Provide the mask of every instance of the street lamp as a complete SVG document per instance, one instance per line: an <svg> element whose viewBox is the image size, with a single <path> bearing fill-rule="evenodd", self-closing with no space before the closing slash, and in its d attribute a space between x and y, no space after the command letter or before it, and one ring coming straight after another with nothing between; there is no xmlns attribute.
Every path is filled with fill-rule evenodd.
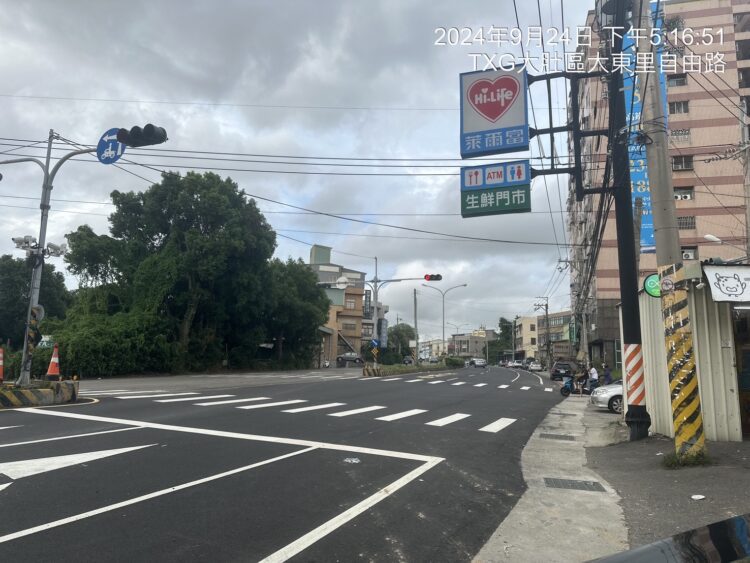
<svg viewBox="0 0 750 563"><path fill-rule="evenodd" d="M445 346L445 295L450 291L462 287L468 287L466 283L454 286L449 288L444 291L434 286L422 283L422 286L430 288L436 290L441 293L442 299L442 346Z"/></svg>
<svg viewBox="0 0 750 563"><path fill-rule="evenodd" d="M706 234L703 238L708 241L716 243L733 247L745 252L746 249L743 248L724 241L720 238L712 234Z"/></svg>

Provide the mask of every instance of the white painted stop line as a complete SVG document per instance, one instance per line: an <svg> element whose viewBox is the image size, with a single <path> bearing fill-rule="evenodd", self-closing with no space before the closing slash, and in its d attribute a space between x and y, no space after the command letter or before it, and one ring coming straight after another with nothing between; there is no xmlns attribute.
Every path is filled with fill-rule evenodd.
<svg viewBox="0 0 750 563"><path fill-rule="evenodd" d="M171 397L191 395L197 395L200 393L194 392L184 392L180 393L169 393L157 394L141 395L119 396L114 398L124 400L129 399L158 398L163 397Z"/></svg>

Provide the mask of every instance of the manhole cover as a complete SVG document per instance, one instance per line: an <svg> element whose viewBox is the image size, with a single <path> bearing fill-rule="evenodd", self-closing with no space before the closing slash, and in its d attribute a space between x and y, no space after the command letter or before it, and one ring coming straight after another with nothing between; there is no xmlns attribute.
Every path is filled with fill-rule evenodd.
<svg viewBox="0 0 750 563"><path fill-rule="evenodd" d="M540 433L539 437L541 438L548 439L568 441L575 441L575 436L546 433Z"/></svg>
<svg viewBox="0 0 750 563"><path fill-rule="evenodd" d="M558 488L576 490L581 490L599 492L607 492L600 483L595 481L571 480L567 479L547 478L545 476L544 480L547 487L554 488Z"/></svg>

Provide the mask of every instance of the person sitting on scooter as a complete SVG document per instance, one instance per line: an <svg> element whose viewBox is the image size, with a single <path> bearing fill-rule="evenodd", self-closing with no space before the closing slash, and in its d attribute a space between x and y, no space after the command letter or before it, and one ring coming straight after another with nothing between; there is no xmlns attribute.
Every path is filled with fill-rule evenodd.
<svg viewBox="0 0 750 563"><path fill-rule="evenodd" d="M598 384L598 380L599 376L597 370L592 363L589 372L589 390L592 391Z"/></svg>
<svg viewBox="0 0 750 563"><path fill-rule="evenodd" d="M575 386L578 393L582 393L582 391L585 387L588 379L588 375L585 369L582 369L575 377Z"/></svg>

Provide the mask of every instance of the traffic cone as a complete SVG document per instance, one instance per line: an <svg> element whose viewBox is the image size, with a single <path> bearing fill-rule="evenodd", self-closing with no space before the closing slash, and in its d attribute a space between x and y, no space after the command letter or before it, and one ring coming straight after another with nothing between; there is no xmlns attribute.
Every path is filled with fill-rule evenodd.
<svg viewBox="0 0 750 563"><path fill-rule="evenodd" d="M2 347L0 347L0 383L1 385L4 381L4 351Z"/></svg>
<svg viewBox="0 0 750 563"><path fill-rule="evenodd" d="M46 376L48 381L59 381L60 379L59 359L58 350L58 346L59 345L55 344L50 362Z"/></svg>

